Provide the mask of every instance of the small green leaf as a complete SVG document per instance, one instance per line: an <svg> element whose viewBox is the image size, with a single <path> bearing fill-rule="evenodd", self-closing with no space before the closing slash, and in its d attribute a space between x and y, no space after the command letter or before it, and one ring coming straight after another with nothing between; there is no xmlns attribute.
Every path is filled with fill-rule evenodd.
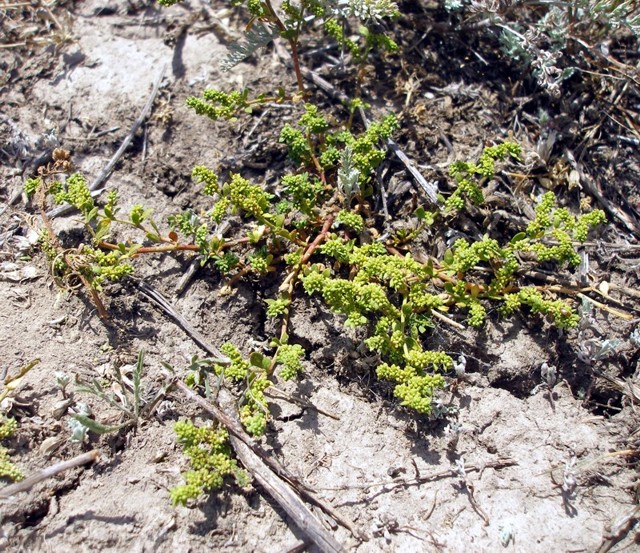
<svg viewBox="0 0 640 553"><path fill-rule="evenodd" d="M79 414L72 414L70 416L95 433L101 435L117 431L121 429L123 425L113 426L108 426L104 425L85 415Z"/></svg>
<svg viewBox="0 0 640 553"><path fill-rule="evenodd" d="M251 364L252 365L261 369L267 370L271 365L271 359L261 353L257 352L252 352L249 359Z"/></svg>
<svg viewBox="0 0 640 553"><path fill-rule="evenodd" d="M527 234L524 232L519 232L521 233L517 233L511 240L510 243L513 244L514 244L527 238Z"/></svg>
<svg viewBox="0 0 640 553"><path fill-rule="evenodd" d="M452 251L449 249L447 249L444 254L443 261L445 266L449 266L453 264L454 258Z"/></svg>
<svg viewBox="0 0 640 553"><path fill-rule="evenodd" d="M99 242L103 240L107 235L109 231L111 220L109 219L103 219L99 221L99 222L96 228L94 236L94 242Z"/></svg>
<svg viewBox="0 0 640 553"><path fill-rule="evenodd" d="M96 206L87 213L85 217L87 222L89 222L93 220L96 216L98 212L98 207Z"/></svg>

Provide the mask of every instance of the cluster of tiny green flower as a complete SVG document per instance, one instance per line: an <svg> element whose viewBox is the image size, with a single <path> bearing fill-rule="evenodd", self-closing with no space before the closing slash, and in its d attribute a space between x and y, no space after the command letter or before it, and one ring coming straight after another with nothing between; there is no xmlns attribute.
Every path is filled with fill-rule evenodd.
<svg viewBox="0 0 640 553"><path fill-rule="evenodd" d="M226 274L230 273L234 268L236 268L239 262L239 258L232 252L224 252L222 255L214 257L214 265L221 273Z"/></svg>
<svg viewBox="0 0 640 553"><path fill-rule="evenodd" d="M307 103L304 105L305 113L300 117L299 122L309 134L320 134L326 132L329 126L325 117L319 113L318 107L312 104Z"/></svg>
<svg viewBox="0 0 640 553"><path fill-rule="evenodd" d="M259 217L263 215L269 208L271 195L266 192L258 185L251 184L247 179L245 179L238 174L232 174L230 182L225 185L225 193L228 188L228 196L233 206L254 216Z"/></svg>
<svg viewBox="0 0 640 553"><path fill-rule="evenodd" d="M548 300L543 297L540 291L532 287L525 287L514 294L505 294L504 298L504 303L501 309L504 315L509 315L518 309L525 305L531 308L532 312L550 316L557 327L564 329L574 328L578 325L580 318L565 301L559 300Z"/></svg>
<svg viewBox="0 0 640 553"><path fill-rule="evenodd" d="M394 389L394 396L401 400L402 405L412 409L419 413L426 414L430 414L432 410L432 405L434 390L444 387L444 378L438 374L419 374L416 368L408 364L403 367L393 364L382 363L377 369L377 374L379 378L395 382L397 383Z"/></svg>
<svg viewBox="0 0 640 553"><path fill-rule="evenodd" d="M301 361L305 353L303 348L298 344L280 344L277 355L277 360L282 366L279 373L284 380L290 380L296 377L299 373L303 372L304 368Z"/></svg>
<svg viewBox="0 0 640 553"><path fill-rule="evenodd" d="M460 211L464 206L465 197L474 205L479 205L485 200L477 178L492 179L495 174L495 161L503 161L508 155L519 160L521 155L521 148L517 143L505 142L494 146L485 148L476 164L463 161L454 162L449 169L449 173L457 181L457 188L445 203L445 210L451 212Z"/></svg>
<svg viewBox="0 0 640 553"><path fill-rule="evenodd" d="M345 210L341 210L336 218L336 222L340 223L353 230L357 232L361 232L364 228L364 220L360 214Z"/></svg>
<svg viewBox="0 0 640 553"><path fill-rule="evenodd" d="M256 437L262 436L265 432L269 413L264 392L271 384L264 373L254 377L245 393L245 401L240 410L240 419L247 432Z"/></svg>
<svg viewBox="0 0 640 553"><path fill-rule="evenodd" d="M238 348L234 345L230 343L226 343L221 346L221 351L232 361L226 368L219 365L215 365L215 370L218 375L224 373L225 376L230 378L234 381L239 382L245 380L248 374L250 367L250 363L244 359Z"/></svg>
<svg viewBox="0 0 640 553"><path fill-rule="evenodd" d="M323 245L319 248L320 252L341 262L345 263L349 262L351 252L353 248L353 241L346 241L334 235L331 238L327 239Z"/></svg>
<svg viewBox="0 0 640 553"><path fill-rule="evenodd" d="M192 97L187 98L186 102L187 106L193 109L199 115L204 115L213 120L234 118L240 110L248 108L247 98L248 94L248 90L238 91L234 91L227 93L213 89L205 89L202 94L202 98Z"/></svg>
<svg viewBox="0 0 640 553"><path fill-rule="evenodd" d="M288 156L296 163L302 163L306 164L310 161L312 153L311 148L308 141L300 130L296 129L287 123L281 130L279 138L279 142L285 144L288 149Z"/></svg>
<svg viewBox="0 0 640 553"><path fill-rule="evenodd" d="M253 254L249 256L249 263L252 269L255 273L263 275L268 273L270 265L273 260L273 255L268 253L267 247L262 247L257 249Z"/></svg>
<svg viewBox="0 0 640 553"><path fill-rule="evenodd" d="M85 177L79 173L74 173L68 177L64 186L54 196L54 201L58 204L68 203L80 211L85 217L94 210L95 204L88 187Z"/></svg>
<svg viewBox="0 0 640 553"><path fill-rule="evenodd" d="M449 267L456 272L462 274L466 273L481 261L490 261L496 258L503 257L504 253L495 239L485 236L480 240L470 244L464 239L457 239L453 246L453 260Z"/></svg>
<svg viewBox="0 0 640 553"><path fill-rule="evenodd" d="M106 280L113 281L119 280L134 273L134 268L132 264L128 262L129 256L121 251L116 250L105 253L104 251L85 245L80 253L88 258L90 271L85 271L85 276L89 279L92 285L99 291Z"/></svg>
<svg viewBox="0 0 640 553"><path fill-rule="evenodd" d="M196 499L201 495L221 487L226 476L234 476L237 483L242 486L246 486L250 480L247 473L238 467L236 460L231 457L231 450L227 443L228 434L225 428L196 427L191 421L180 421L175 424L174 429L184 454L188 459L193 470L184 474L185 484L177 486L170 490L170 496L174 505L186 505L188 501Z"/></svg>
<svg viewBox="0 0 640 553"><path fill-rule="evenodd" d="M318 194L322 191L322 184L316 178L311 181L308 172L304 172L299 174L289 174L283 177L281 181L283 191L290 196L290 205L301 212L308 215L312 212L313 208L316 207Z"/></svg>
<svg viewBox="0 0 640 553"><path fill-rule="evenodd" d="M192 179L199 184L203 184L203 193L206 195L213 195L219 192L218 175L213 171L204 166L196 166L192 171Z"/></svg>
<svg viewBox="0 0 640 553"><path fill-rule="evenodd" d="M291 302L288 298L279 298L275 299L266 299L267 309L266 313L268 317L274 318L285 315L287 313L289 306Z"/></svg>
<svg viewBox="0 0 640 553"><path fill-rule="evenodd" d="M24 476L23 472L11 461L8 450L0 444L0 477L16 481L22 480ZM3 418L0 424L0 441L10 437L17 431L17 422L13 419Z"/></svg>
<svg viewBox="0 0 640 553"><path fill-rule="evenodd" d="M232 361L228 366L214 365L214 370L218 376L225 376L235 382L247 382L247 387L244 393L244 402L240 410L240 419L247 432L255 436L261 436L266 429L268 410L264 390L272 384L266 376L266 372L262 369L252 368L250 362L244 359L238 348L231 343L224 343L220 349Z"/></svg>

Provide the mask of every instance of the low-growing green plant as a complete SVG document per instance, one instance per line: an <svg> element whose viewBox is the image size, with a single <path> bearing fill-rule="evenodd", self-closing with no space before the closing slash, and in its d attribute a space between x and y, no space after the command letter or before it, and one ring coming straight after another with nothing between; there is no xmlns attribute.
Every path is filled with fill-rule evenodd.
<svg viewBox="0 0 640 553"><path fill-rule="evenodd" d="M483 204L483 187L496 175L498 164L521 159L521 147L509 140L484 149L478 160L454 162L449 169L456 188L439 209L430 212L421 207L415 211L411 229L385 235L377 227L381 219L372 208L376 170L387 155L383 145L399 127L392 113L359 129L352 118L356 109L366 107L358 95L361 74L358 68L355 98L343 108L344 120L331 120L311 101L302 81L299 51L301 37L312 22L319 22L329 38L336 41L360 69L375 47L393 51L393 42L377 31L382 19L394 15L398 6L386 0L319 1L283 2L277 12L269 0L238 2L251 13L245 42L233 47L224 65L228 69L277 36L289 43L297 86L295 94L284 90L252 96L249 91L205 90L200 98L190 98L187 103L195 111L210 118L233 121L270 102L292 100L299 109L299 118L280 127L278 142L286 147L289 160L275 191L237 172L223 178L208 166L195 166L191 177L211 203L205 211L188 210L173 214L166 223L154 220L151 210L137 203L124 214L116 191L110 191L102 204L92 199L84 175L72 172L69 153L56 150L53 163L25 184L26 192L35 198L46 225L42 243L57 280L69 288L81 284L87 289L103 318L108 314L101 300L105 283L132 275L139 257L189 251L199 256L201 264L219 272L225 281L220 292L228 292L240 279L278 279L277 293L266 299L265 312L280 328L270 339L271 352L242 352L231 342L221 347L229 362L193 358L185 382L215 400L215 387L224 385L236 392L241 423L255 437L265 433L270 412L264 391L277 379L293 380L303 372L304 349L295 342L289 316L300 293L321 298L327 308L344 318L345 327L365 333L365 344L376 355L378 377L391 382L402 405L433 417L446 411L435 407L434 396L445 384L446 371L465 371L445 352L429 346L430 331L441 324L460 324L456 318L478 328L485 322L489 308L507 317L518 313L540 315L563 330L575 327L579 319L568 300L549 288L527 279L527 272L538 265L575 266L580 262L575 245L585 241L589 230L605 220L600 209L577 216L559 205L551 191L539 198L534 220L511 237L458 238L439 260L397 250L413 241L429 226L453 224L466 207ZM246 479L231 457L225 430L178 423L175 431L193 470L185 475L186 483L171 492L172 502L182 504L222 485L226 476L233 476L241 485ZM45 212L50 203L69 203L81 211L85 232L82 244L63 244L49 223ZM135 424L140 416L140 377L130 390L120 382L123 398L112 397L98 380L84 388L123 412L126 425ZM230 217L241 223L238 235L226 240L217 231L218 225ZM352 16L365 24L356 43L347 29ZM98 427L96 421L81 413L72 419L85 428Z"/></svg>
<svg viewBox="0 0 640 553"><path fill-rule="evenodd" d="M92 395L115 409L121 414L122 420L114 425L105 425L91 417L91 410L84 403L77 403L74 412L70 414L69 425L72 433L71 440L80 442L84 441L88 431L101 435L137 426L144 415L149 412L166 390L162 390L151 399L145 391L143 385L144 351L140 350L136 363L131 370L131 378L124 374L121 367L114 365L113 380L104 382L94 377L90 382L79 381L76 392Z"/></svg>
<svg viewBox="0 0 640 553"><path fill-rule="evenodd" d="M24 476L23 472L11 461L8 449L0 444L0 478L7 478L16 481L22 480ZM12 436L17 431L17 423L14 419L8 418L3 418L0 422L0 442Z"/></svg>
<svg viewBox="0 0 640 553"><path fill-rule="evenodd" d="M530 262L576 265L581 261L573 244L585 241L589 230L605 220L600 210L577 216L557 206L554 194L548 191L540 200L535 218L526 229L503 243L486 235L474 243L460 237L440 260L417 261L411 254L402 255L382 242L364 243L353 233L363 231L369 181L383 154L376 142L391 135L395 124L393 118L372 126L360 137L343 130L334 134L317 110L306 106L300 122L301 129L288 125L285 139L297 171L282 177L282 199L278 202L260 186L234 173L223 183L216 173L205 167L195 167L193 177L215 201L208 218L187 211L172 218L172 247L160 251L198 250L204 263L209 260L234 282L248 274L265 275L281 266L284 274L278 297L267 300L267 316L282 318L281 334L272 341L276 351L271 359L256 353L246 361L234 345L228 344L222 350L232 361L230 366L213 365L212 373L244 387L241 411L242 424L255 436L264 433L269 410L263 393L279 364L282 378L294 378L301 370L302 347L288 343L288 315L298 279L308 294L319 294L330 309L346 317L346 327L365 327L371 333L365 344L381 358L377 376L395 383L395 394L404 405L428 415L435 389L445 386L442 373L453 368L453 361L447 354L423 348L427 331L444 315L463 309L471 326L483 325L488 305L494 304L505 316L524 308L545 316L559 328L573 328L579 319L569 304L539 287L520 285L521 258L529 256ZM456 162L450 171L458 186L445 202L445 217L464 208L466 201L476 205L483 202L481 184L495 175L495 161L520 157L520 147L508 142L486 148L477 162ZM216 236L210 226L233 214L243 216L248 226L246 238L227 242ZM86 202L85 223L103 229L117 221L139 229L149 238L150 232L141 223L146 218L134 214L127 220L108 219L107 225L101 211ZM112 244L111 250L154 253L155 249L138 244ZM226 257L235 261L219 268L221 251ZM161 235L155 223L151 240ZM120 278L117 270L104 278ZM109 196L110 210L114 210L113 194ZM430 213L430 223L441 219ZM79 189L76 197L87 197ZM423 209L417 215L428 218Z"/></svg>
<svg viewBox="0 0 640 553"><path fill-rule="evenodd" d="M223 428L214 428L206 426L196 426L190 421L180 421L175 424L174 429L183 452L190 464L191 470L184 474L185 484L178 485L170 490L170 496L174 505L185 505L191 500L195 500L202 494L221 488L227 476L232 476L237 484L242 487L249 486L250 478L248 474L238 466L236 460L232 458L232 452L228 442L228 432Z"/></svg>

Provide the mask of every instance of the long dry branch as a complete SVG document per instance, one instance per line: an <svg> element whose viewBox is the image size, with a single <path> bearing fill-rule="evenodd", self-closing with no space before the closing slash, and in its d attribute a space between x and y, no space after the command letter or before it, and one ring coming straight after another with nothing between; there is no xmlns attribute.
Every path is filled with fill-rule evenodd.
<svg viewBox="0 0 640 553"><path fill-rule="evenodd" d="M21 492L27 491L36 484L44 480L67 470L74 468L96 461L98 457L98 452L94 450L75 457L67 461L60 462L39 471L19 482L12 484L0 489L0 500L7 499Z"/></svg>
<svg viewBox="0 0 640 553"><path fill-rule="evenodd" d="M173 384L179 390L190 400L196 403L229 430L231 444L238 458L245 468L255 477L258 482L288 514L295 523L313 542L321 551L331 553L344 551L343 547L325 528L304 503L295 489L297 480L286 472L270 455L245 432L239 422L220 408L201 397L180 380ZM329 514L335 517L334 510L330 510Z"/></svg>

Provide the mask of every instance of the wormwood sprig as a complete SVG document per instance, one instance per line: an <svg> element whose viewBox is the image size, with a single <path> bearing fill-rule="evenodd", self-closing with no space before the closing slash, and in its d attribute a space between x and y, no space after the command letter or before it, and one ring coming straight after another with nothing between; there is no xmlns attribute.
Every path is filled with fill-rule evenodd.
<svg viewBox="0 0 640 553"><path fill-rule="evenodd" d="M597 45L607 40L614 40L622 31L640 37L640 10L636 2L628 0L578 0L570 2L548 2L530 9L522 2L496 2L492 0L444 0L445 8L454 11L468 9L484 16L489 24L486 28L493 26L499 35L501 44L506 57L530 72L542 89L555 99L561 95L563 83L579 70L590 73L601 66L590 64L591 59L601 59L603 54L597 51ZM611 58L610 62L619 69L624 66Z"/></svg>
<svg viewBox="0 0 640 553"><path fill-rule="evenodd" d="M76 409L76 412L70 415L70 426L72 430L73 441L83 441L89 430L99 435L110 433L126 428L137 426L145 411L155 404L157 400L149 401L145 398L142 382L144 367L144 352L142 349L138 355L136 364L131 367L131 378L125 375L121 367L115 366L113 371L114 381L108 384L95 378L88 382L81 382L77 388L77 392L93 395L102 401L120 412L124 420L116 425L104 425L90 416L91 412L86 408Z"/></svg>
<svg viewBox="0 0 640 553"><path fill-rule="evenodd" d="M226 92L215 89L205 89L201 98L189 97L186 104L201 115L205 115L213 119L234 119L242 112L250 112L262 104L300 98L306 95L299 58L299 47L301 39L311 25L320 22L329 38L333 39L343 48L349 51L358 65L358 81L360 81L365 61L374 50L394 52L398 47L392 39L383 33L374 31L384 19L394 18L399 14L396 3L386 0L349 0L345 1L301 0L296 3L288 1L283 2L277 7L269 0L239 0L235 5L244 7L251 17L242 40L229 46L226 58L220 62L221 68L227 71L257 52L277 37L284 39L289 47L298 90L294 95L288 95L282 86L273 97L261 94L250 99L250 90ZM352 19L357 19L360 41L348 37L347 28ZM169 7L179 0L157 0L162 5Z"/></svg>

